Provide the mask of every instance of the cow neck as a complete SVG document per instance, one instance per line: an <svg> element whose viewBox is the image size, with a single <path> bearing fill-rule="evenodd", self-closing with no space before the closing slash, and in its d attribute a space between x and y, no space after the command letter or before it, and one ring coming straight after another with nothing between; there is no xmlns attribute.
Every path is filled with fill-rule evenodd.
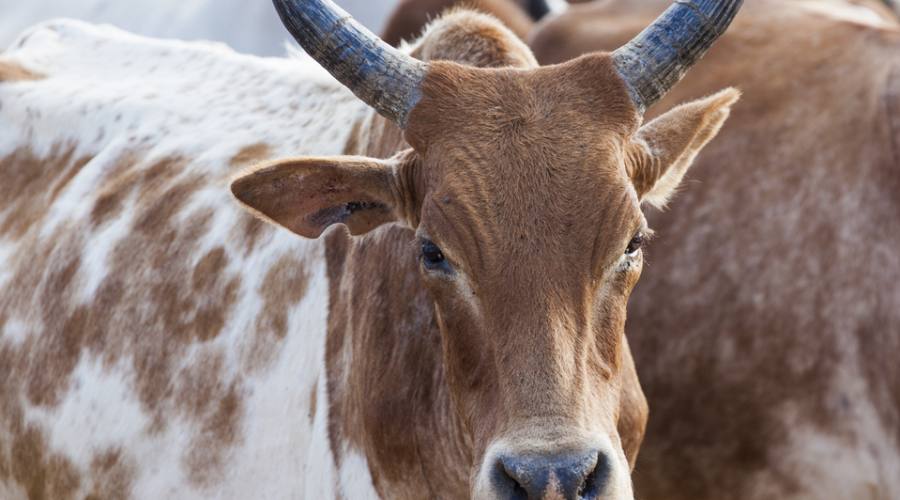
<svg viewBox="0 0 900 500"><path fill-rule="evenodd" d="M424 490L450 491L468 483L468 472L473 462L471 440L454 411L445 381L441 335L436 323L433 302L426 292L418 270L413 230L399 225L386 225L366 235L353 237L343 226L334 228L325 236L329 290L329 311L325 358L329 407L329 438L337 468L349 452L360 453L366 457L376 487L383 496L416 498ZM384 158L408 147L397 128L382 118L373 115L355 124L345 150L345 154L362 154ZM461 498L468 492L458 491Z"/></svg>

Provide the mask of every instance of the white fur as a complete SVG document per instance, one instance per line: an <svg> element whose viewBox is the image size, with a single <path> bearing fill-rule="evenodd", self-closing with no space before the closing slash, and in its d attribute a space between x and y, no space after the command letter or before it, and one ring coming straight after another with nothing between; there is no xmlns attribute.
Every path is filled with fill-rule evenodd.
<svg viewBox="0 0 900 500"><path fill-rule="evenodd" d="M852 23L875 28L896 28L896 21L885 19L881 14L866 6L862 5L854 5L845 1L831 0L807 0L800 2L800 5L809 10L829 17L836 20Z"/></svg>
<svg viewBox="0 0 900 500"><path fill-rule="evenodd" d="M359 452L353 449L345 447L340 470L340 484L342 492L346 498L350 498L362 500L377 500L378 496L375 491L372 480L366 460Z"/></svg>

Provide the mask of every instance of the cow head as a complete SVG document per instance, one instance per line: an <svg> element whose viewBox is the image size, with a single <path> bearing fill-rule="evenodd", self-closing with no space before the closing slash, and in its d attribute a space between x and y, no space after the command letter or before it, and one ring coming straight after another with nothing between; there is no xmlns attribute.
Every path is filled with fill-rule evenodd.
<svg viewBox="0 0 900 500"><path fill-rule="evenodd" d="M671 194L700 149L718 132L738 94L732 89L676 108L644 125L641 114L673 85L727 27L741 1L684 1L673 6L637 38L613 53L594 53L555 67L479 69L450 62L421 62L385 45L326 0L275 0L283 21L305 49L359 97L400 126L411 148L388 159L337 157L284 159L265 165L233 182L234 195L260 215L303 236L316 239L330 224L343 223L355 235L388 223L403 224L413 231L423 280L432 297L442 336L444 367L453 405L473 445L472 495L477 498L632 498L629 476L646 421L646 406L624 337L626 303L642 269L642 245L649 234L640 204L661 205Z"/></svg>

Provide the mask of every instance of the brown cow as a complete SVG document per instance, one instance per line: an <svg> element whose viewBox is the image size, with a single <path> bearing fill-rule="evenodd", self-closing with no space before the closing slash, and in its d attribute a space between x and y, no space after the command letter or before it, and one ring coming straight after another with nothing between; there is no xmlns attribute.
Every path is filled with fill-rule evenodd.
<svg viewBox="0 0 900 500"><path fill-rule="evenodd" d="M633 296L627 331L651 413L647 436L634 474L636 494L648 500L759 499L900 499L900 272L900 29L894 18L861 2L756 0L747 4L730 30L703 61L655 110L660 113L679 101L696 97L727 85L738 85L745 95L718 139L704 150L672 210L647 216L660 234L647 258L651 265ZM544 63L560 62L589 51L611 48L632 36L665 6L663 1L620 1L575 6L539 27L531 40L536 56Z"/></svg>
<svg viewBox="0 0 900 500"><path fill-rule="evenodd" d="M384 41L396 47L404 40L410 41L419 36L427 23L432 19L436 19L444 12L455 7L462 7L493 15L520 38L525 39L534 27L534 23L551 11L545 0L400 0L387 21L381 37Z"/></svg>
<svg viewBox="0 0 900 500"><path fill-rule="evenodd" d="M324 2L275 1L282 19L300 44L329 71L385 117L363 128L380 132L361 135L350 150L365 156L296 158L270 162L232 184L233 193L255 213L304 237L317 238L332 224L345 224L355 239L343 232L329 233L331 308L326 349L332 441L363 451L381 495L397 498L436 496L491 498L633 498L628 473L643 434L645 406L624 339L625 306L640 269L640 248L648 233L639 203L663 204L700 150L718 132L738 94L730 89L679 107L642 126L640 115L670 88L728 24L741 2L677 2L644 32L612 53L595 53L558 66L536 67L492 26L459 25L461 32L484 35L429 50L431 62L423 63L383 44Z"/></svg>

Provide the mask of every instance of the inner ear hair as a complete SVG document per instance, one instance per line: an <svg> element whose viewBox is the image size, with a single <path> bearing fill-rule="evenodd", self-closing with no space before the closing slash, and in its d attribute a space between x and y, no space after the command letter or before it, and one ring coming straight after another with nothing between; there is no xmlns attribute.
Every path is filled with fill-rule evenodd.
<svg viewBox="0 0 900 500"><path fill-rule="evenodd" d="M727 88L713 95L680 105L658 117L641 127L629 146L626 158L626 168L640 199L658 208L662 208L674 192L699 152L718 132L730 113L730 107L740 98L740 92L733 88Z"/></svg>
<svg viewBox="0 0 900 500"><path fill-rule="evenodd" d="M403 173L402 163L409 160L408 154L386 160L355 156L292 158L269 162L234 180L231 186L233 195L256 215L305 237L316 238L331 225L340 223L346 225L352 234L362 234L382 224L401 219L404 201L411 195L405 194L406 186L402 179Z"/></svg>

